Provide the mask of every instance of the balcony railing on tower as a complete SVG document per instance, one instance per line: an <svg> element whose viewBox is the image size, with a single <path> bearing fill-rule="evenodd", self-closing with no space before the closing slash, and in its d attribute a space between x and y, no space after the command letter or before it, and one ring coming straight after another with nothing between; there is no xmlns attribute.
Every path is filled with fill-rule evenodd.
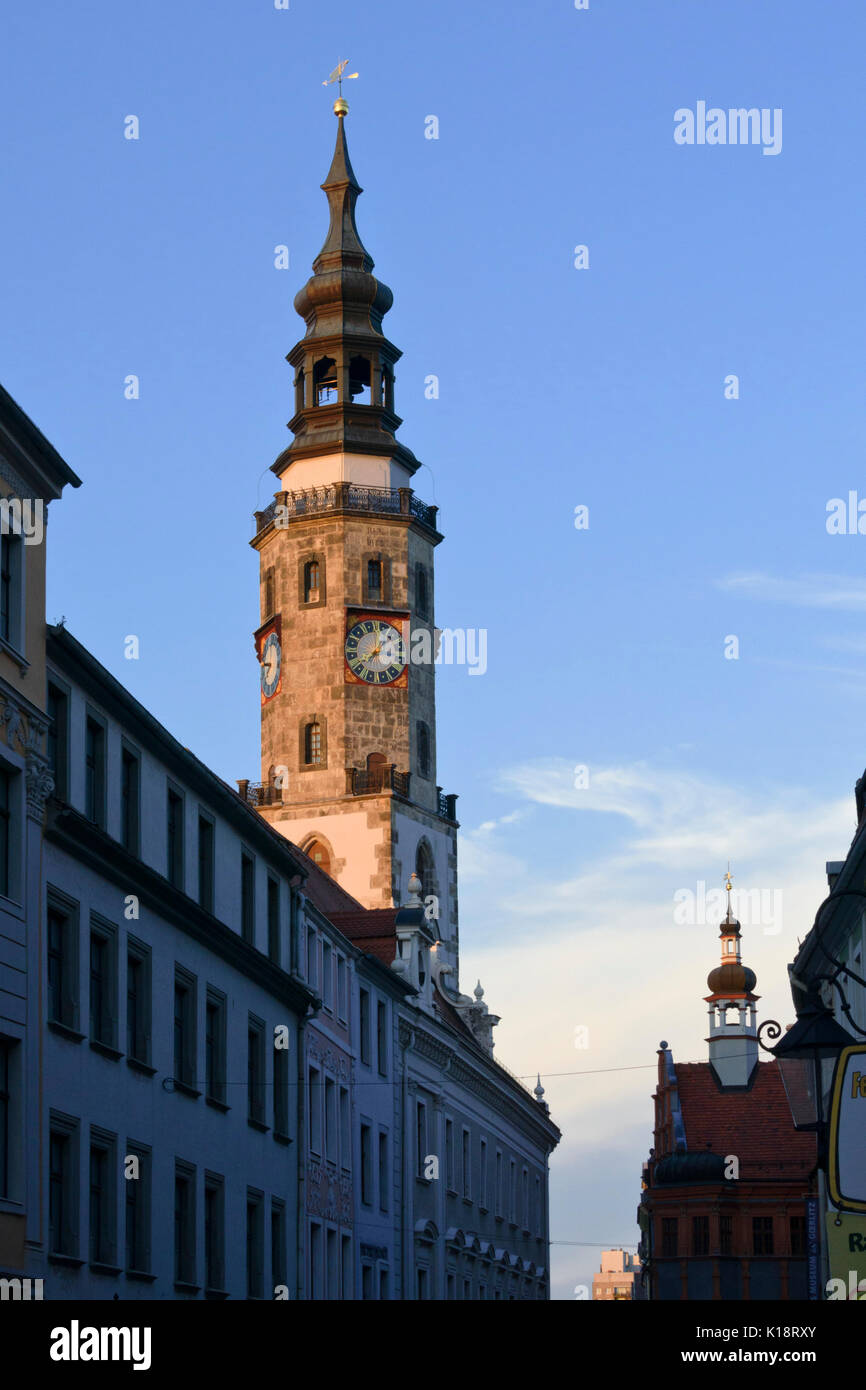
<svg viewBox="0 0 866 1390"><path fill-rule="evenodd" d="M331 484L294 491L287 491L276 494L272 503L265 510L255 512L257 534L273 523L285 524L293 518L337 511L409 516L432 531L436 531L438 507L424 502L409 488L392 489L360 485L346 482L336 482Z"/></svg>
<svg viewBox="0 0 866 1390"><path fill-rule="evenodd" d="M411 773L397 770L396 765L381 763L362 769L352 767L346 768L347 780L347 791L354 795L362 795L390 790L408 799L409 795Z"/></svg>

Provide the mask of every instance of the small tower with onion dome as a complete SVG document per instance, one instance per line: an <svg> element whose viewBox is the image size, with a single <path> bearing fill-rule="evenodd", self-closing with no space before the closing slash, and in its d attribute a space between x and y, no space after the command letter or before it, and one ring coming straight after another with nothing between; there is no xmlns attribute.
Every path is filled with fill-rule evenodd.
<svg viewBox="0 0 866 1390"><path fill-rule="evenodd" d="M711 992L706 998L709 1012L709 1062L722 1089L742 1089L750 1086L758 1059L756 1005L759 997L753 992L757 982L755 973L741 962L741 928L732 911L731 900L732 882L730 872L726 874L727 907L725 917L720 925L721 963L708 974L707 985Z"/></svg>

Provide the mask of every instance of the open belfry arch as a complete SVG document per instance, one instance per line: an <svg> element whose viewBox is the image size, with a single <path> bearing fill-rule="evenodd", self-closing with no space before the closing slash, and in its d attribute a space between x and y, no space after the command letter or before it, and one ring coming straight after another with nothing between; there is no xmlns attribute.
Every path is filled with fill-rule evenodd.
<svg viewBox="0 0 866 1390"><path fill-rule="evenodd" d="M429 910L441 937L443 962L457 970L456 799L437 786L434 672L434 552L441 539L436 508L418 499L411 485L419 461L395 436L401 422L395 411L395 365L401 354L383 333L383 318L394 300L390 289L372 273L374 262L359 238L354 209L361 190L349 159L345 130L346 102L336 101L337 134L333 160L323 186L331 213L327 235L310 277L293 302L307 328L287 358L294 370L293 440L271 466L279 485L272 504L257 514L254 547L260 555L260 625L254 637L262 666L261 785L254 798L262 816L297 845L314 847L321 865L366 908L392 907L405 901L409 876L423 863L425 881L438 889Z"/></svg>

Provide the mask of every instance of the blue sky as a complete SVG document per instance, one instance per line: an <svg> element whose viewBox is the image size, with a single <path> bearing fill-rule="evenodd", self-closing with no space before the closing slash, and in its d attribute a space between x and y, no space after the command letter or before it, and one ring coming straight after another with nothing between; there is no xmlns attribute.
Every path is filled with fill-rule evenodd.
<svg viewBox="0 0 866 1390"><path fill-rule="evenodd" d="M424 463L416 491L439 504L446 540L437 553L438 622L488 630L488 673L442 668L438 688L439 782L461 795L463 988L480 974L500 1024L499 1050L513 1070L549 1072L548 1099L566 1134L554 1164L554 1239L634 1242L639 1170L650 1139L652 1071L555 1077L566 1070L651 1065L661 1036L681 1059L704 1057L703 975L716 962L715 930L674 926L672 893L701 879L717 885L730 856L740 884L785 892L785 927L744 937L745 957L758 969L762 1016L790 1013L784 970L821 897L824 859L842 857L853 829L852 785L866 758L860 735L866 704L866 537L827 535L826 502L866 486L863 470L862 4L732 0L726 5L555 0L523 6L298 0L127 7L46 2L5 16L6 66L0 101L7 211L0 225L3 307L0 378L85 481L52 512L48 606L175 734L228 780L258 776L258 672L249 635L258 623L251 512L272 493L269 465L287 441L292 376L283 358L302 330L291 303L326 232L323 193L335 128L322 80L342 55L362 74L347 90L360 233L396 298L386 329L403 351L396 384L403 439ZM673 112L697 105L783 109L783 150L676 145ZM594 1251L564 1245L553 1252L557 1297L592 1275ZM590 1049L574 1050L574 1027L592 1022ZM140 636L141 660L122 659L126 634ZM570 769L588 765L590 789L575 791ZM290 246L290 270L273 268L274 245ZM141 399L124 400L126 374L140 376ZM122 138L127 114L140 117L140 141ZM575 505L590 507L589 530L573 528ZM427 374L440 376L440 399L424 399ZM589 270L572 265L577 243L589 246ZM740 377L739 400L723 396L728 373ZM439 117L439 140L424 139L426 116ZM739 660L724 659L726 636L739 637Z"/></svg>

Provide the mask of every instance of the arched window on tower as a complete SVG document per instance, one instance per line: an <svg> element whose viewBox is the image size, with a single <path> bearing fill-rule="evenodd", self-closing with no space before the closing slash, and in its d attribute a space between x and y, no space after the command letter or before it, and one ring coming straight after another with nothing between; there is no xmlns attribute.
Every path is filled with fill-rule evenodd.
<svg viewBox="0 0 866 1390"><path fill-rule="evenodd" d="M418 721L416 726L418 769L422 777L429 778L431 769L430 738L429 726L422 721Z"/></svg>
<svg viewBox="0 0 866 1390"><path fill-rule="evenodd" d="M429 598L427 572L423 565L417 565L416 570L416 608L419 616L425 619L429 617Z"/></svg>
<svg viewBox="0 0 866 1390"><path fill-rule="evenodd" d="M322 764L322 733L321 726L316 720L305 725L304 734L304 760L307 766Z"/></svg>
<svg viewBox="0 0 866 1390"><path fill-rule="evenodd" d="M309 603L318 602L320 595L320 566L318 560L307 561L304 567L304 600Z"/></svg>
<svg viewBox="0 0 866 1390"><path fill-rule="evenodd" d="M353 403L369 405L372 403L371 390L371 365L368 359L360 356L356 356L350 359L349 368L349 391L350 399Z"/></svg>
<svg viewBox="0 0 866 1390"><path fill-rule="evenodd" d="M329 853L325 846L318 840L314 840L307 848L305 852L310 859L320 868L326 873L331 874L331 862Z"/></svg>
<svg viewBox="0 0 866 1390"><path fill-rule="evenodd" d="M422 889L421 897L425 900L428 896L436 894L435 868L431 849L426 839L422 839L417 846L415 861L415 871L421 881Z"/></svg>
<svg viewBox="0 0 866 1390"><path fill-rule="evenodd" d="M325 405L337 402L338 398L338 380L335 360L325 357L315 363L313 375L314 401L317 406Z"/></svg>

